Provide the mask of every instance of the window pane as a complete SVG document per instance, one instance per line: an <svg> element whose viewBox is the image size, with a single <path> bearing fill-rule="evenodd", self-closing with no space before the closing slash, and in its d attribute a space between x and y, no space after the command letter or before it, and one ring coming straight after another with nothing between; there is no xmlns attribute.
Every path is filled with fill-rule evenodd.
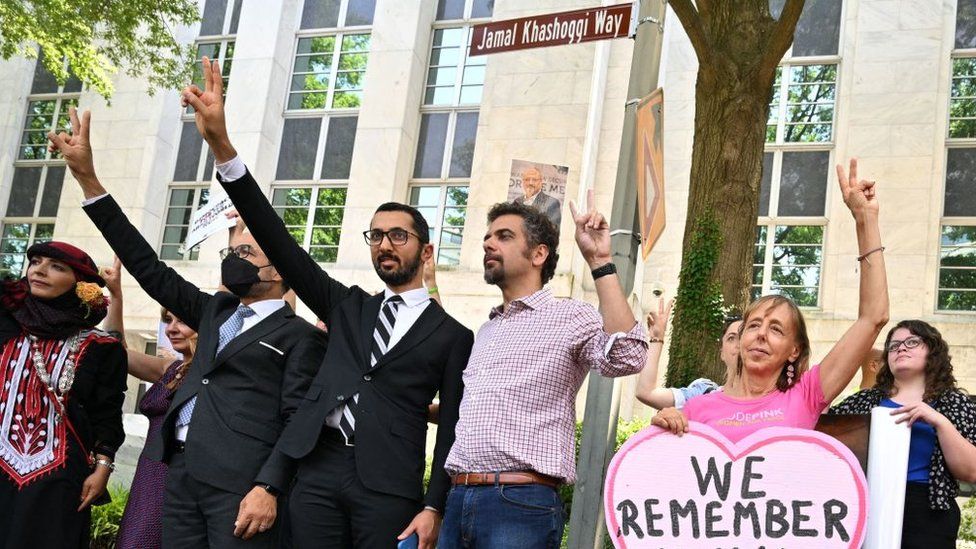
<svg viewBox="0 0 976 549"><path fill-rule="evenodd" d="M206 0L203 12L200 32L200 36L220 35L223 34L223 28L224 20L227 9L227 0Z"/></svg>
<svg viewBox="0 0 976 549"><path fill-rule="evenodd" d="M423 115L421 122L418 147L413 176L417 178L440 178L444 159L449 113L432 113Z"/></svg>
<svg viewBox="0 0 976 549"><path fill-rule="evenodd" d="M34 209L40 182L42 168L37 167L29 168L15 168L13 181L11 187L6 214L10 217L30 217L34 215Z"/></svg>
<svg viewBox="0 0 976 549"><path fill-rule="evenodd" d="M338 26L338 19L340 4L340 0L305 0L300 29L329 28L334 28Z"/></svg>
<svg viewBox="0 0 976 549"><path fill-rule="evenodd" d="M471 16L473 18L491 17L493 14L494 0L473 0Z"/></svg>
<svg viewBox="0 0 976 549"><path fill-rule="evenodd" d="M467 186L454 186L447 188L446 202L447 206L466 206L468 197L469 189Z"/></svg>
<svg viewBox="0 0 976 549"><path fill-rule="evenodd" d="M976 174L976 148L950 148L947 152L946 181L945 189L944 216L976 216Z"/></svg>
<svg viewBox="0 0 976 549"><path fill-rule="evenodd" d="M769 211L771 192L771 181L773 166L774 154L766 151L763 155L759 203L759 216L769 216Z"/></svg>
<svg viewBox="0 0 976 549"><path fill-rule="evenodd" d="M347 7L346 20L345 22L346 26L367 25L371 25L373 21L376 3L376 0L349 0Z"/></svg>
<svg viewBox="0 0 976 549"><path fill-rule="evenodd" d="M57 217L59 203L65 172L65 166L48 166L39 215L42 217Z"/></svg>
<svg viewBox="0 0 976 549"><path fill-rule="evenodd" d="M782 160L782 172L780 184L778 215L783 216L822 216L824 212L829 163L829 151L813 151L811 152L784 152Z"/></svg>
<svg viewBox="0 0 976 549"><path fill-rule="evenodd" d="M836 86L836 65L806 65L791 67L789 76L790 82L787 94L786 117L786 125L783 138L785 142L824 142L832 140L832 127Z"/></svg>
<svg viewBox="0 0 976 549"><path fill-rule="evenodd" d="M941 242L938 302L938 309L943 310L976 311L976 226L943 226Z"/></svg>
<svg viewBox="0 0 976 549"><path fill-rule="evenodd" d="M54 76L44 65L44 56L42 52L36 62L31 89L31 94L48 93L56 93L58 90L58 84Z"/></svg>
<svg viewBox="0 0 976 549"><path fill-rule="evenodd" d="M806 0L794 34L792 57L823 55L837 55L838 47L842 0Z"/></svg>
<svg viewBox="0 0 976 549"><path fill-rule="evenodd" d="M313 178L315 158L322 121L318 118L285 120L278 161L276 176L276 180L308 180Z"/></svg>
<svg viewBox="0 0 976 549"><path fill-rule="evenodd" d="M175 181L196 181L198 176L199 163L202 146L202 138L197 129L193 121L183 122L177 159L173 179Z"/></svg>
<svg viewBox="0 0 976 549"><path fill-rule="evenodd" d="M950 91L948 138L967 138L976 137L976 58L958 58L952 60L953 74Z"/></svg>
<svg viewBox="0 0 976 549"><path fill-rule="evenodd" d="M440 198L440 187L436 186L425 186L423 187L412 187L410 194L410 205L415 207L432 206L436 208L439 204Z"/></svg>
<svg viewBox="0 0 976 549"><path fill-rule="evenodd" d="M326 187L319 190L317 198L317 206L344 206L347 194L347 189L344 187Z"/></svg>
<svg viewBox="0 0 976 549"><path fill-rule="evenodd" d="M438 4L435 19L439 21L446 20L463 19L465 0L438 0Z"/></svg>
<svg viewBox="0 0 976 549"><path fill-rule="evenodd" d="M355 140L358 117L334 117L329 120L328 132L324 154L321 176L322 179L348 179Z"/></svg>
<svg viewBox="0 0 976 549"><path fill-rule="evenodd" d="M243 0L235 0L234 3L231 19L229 30L229 34L236 34L238 30L240 14Z"/></svg>
<svg viewBox="0 0 976 549"><path fill-rule="evenodd" d="M449 177L469 177L471 173L472 163L477 131L479 112L463 112L457 114L454 139L452 150Z"/></svg>
<svg viewBox="0 0 976 549"><path fill-rule="evenodd" d="M957 0L956 26L955 29L955 48L959 49L976 48L976 0Z"/></svg>

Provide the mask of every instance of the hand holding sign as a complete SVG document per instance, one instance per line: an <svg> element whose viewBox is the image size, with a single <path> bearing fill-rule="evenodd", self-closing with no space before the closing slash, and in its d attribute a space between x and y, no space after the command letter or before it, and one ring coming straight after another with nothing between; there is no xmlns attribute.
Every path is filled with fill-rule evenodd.
<svg viewBox="0 0 976 549"><path fill-rule="evenodd" d="M693 423L682 439L653 426L632 437L612 459L605 488L605 505L608 530L617 548L714 549L718 547L756 548L761 546L800 549L858 548L863 540L867 510L866 482L862 471L851 451L833 438L815 431L776 427L759 431L734 444L707 425Z"/></svg>

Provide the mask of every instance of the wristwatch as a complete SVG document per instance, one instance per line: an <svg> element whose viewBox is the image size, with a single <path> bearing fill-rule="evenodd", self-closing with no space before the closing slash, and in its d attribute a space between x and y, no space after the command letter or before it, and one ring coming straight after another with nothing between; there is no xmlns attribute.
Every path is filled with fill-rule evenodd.
<svg viewBox="0 0 976 549"><path fill-rule="evenodd" d="M591 271L592 277L595 281L596 280L604 276L617 273L617 269L613 261L596 268Z"/></svg>
<svg viewBox="0 0 976 549"><path fill-rule="evenodd" d="M259 484L259 486L265 490L269 494L277 498L280 494L280 491L272 486L268 484Z"/></svg>

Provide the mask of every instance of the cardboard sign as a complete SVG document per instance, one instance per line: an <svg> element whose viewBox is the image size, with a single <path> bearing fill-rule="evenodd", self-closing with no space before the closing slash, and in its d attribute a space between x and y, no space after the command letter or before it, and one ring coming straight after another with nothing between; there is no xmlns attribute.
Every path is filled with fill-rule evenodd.
<svg viewBox="0 0 976 549"><path fill-rule="evenodd" d="M624 37L631 33L633 3L610 5L556 13L542 14L534 16L486 23L474 25L469 50L469 56L473 56L525 49L572 44Z"/></svg>
<svg viewBox="0 0 976 549"><path fill-rule="evenodd" d="M608 532L617 548L692 549L738 548L743 549L806 549L859 548L863 540L867 514L867 492L864 474L852 453L835 439L815 431L778 427L761 430L735 444L707 425L691 423L690 432L681 437L652 426L629 438L610 463L604 497Z"/></svg>

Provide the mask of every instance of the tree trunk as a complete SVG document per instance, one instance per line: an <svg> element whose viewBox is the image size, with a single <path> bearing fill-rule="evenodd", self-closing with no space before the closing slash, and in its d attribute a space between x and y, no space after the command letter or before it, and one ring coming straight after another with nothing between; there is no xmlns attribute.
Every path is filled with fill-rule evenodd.
<svg viewBox="0 0 976 549"><path fill-rule="evenodd" d="M717 356L724 317L731 310L741 311L749 303L767 117L776 66L790 43L802 2L790 1L778 23L770 17L766 0L742 0L735 2L699 0L697 10L686 0L675 0L671 3L693 42L700 62L696 87L695 131L681 269L673 323L667 384L680 387L701 376L720 382L725 379L725 368ZM777 33L789 32L785 43Z"/></svg>

